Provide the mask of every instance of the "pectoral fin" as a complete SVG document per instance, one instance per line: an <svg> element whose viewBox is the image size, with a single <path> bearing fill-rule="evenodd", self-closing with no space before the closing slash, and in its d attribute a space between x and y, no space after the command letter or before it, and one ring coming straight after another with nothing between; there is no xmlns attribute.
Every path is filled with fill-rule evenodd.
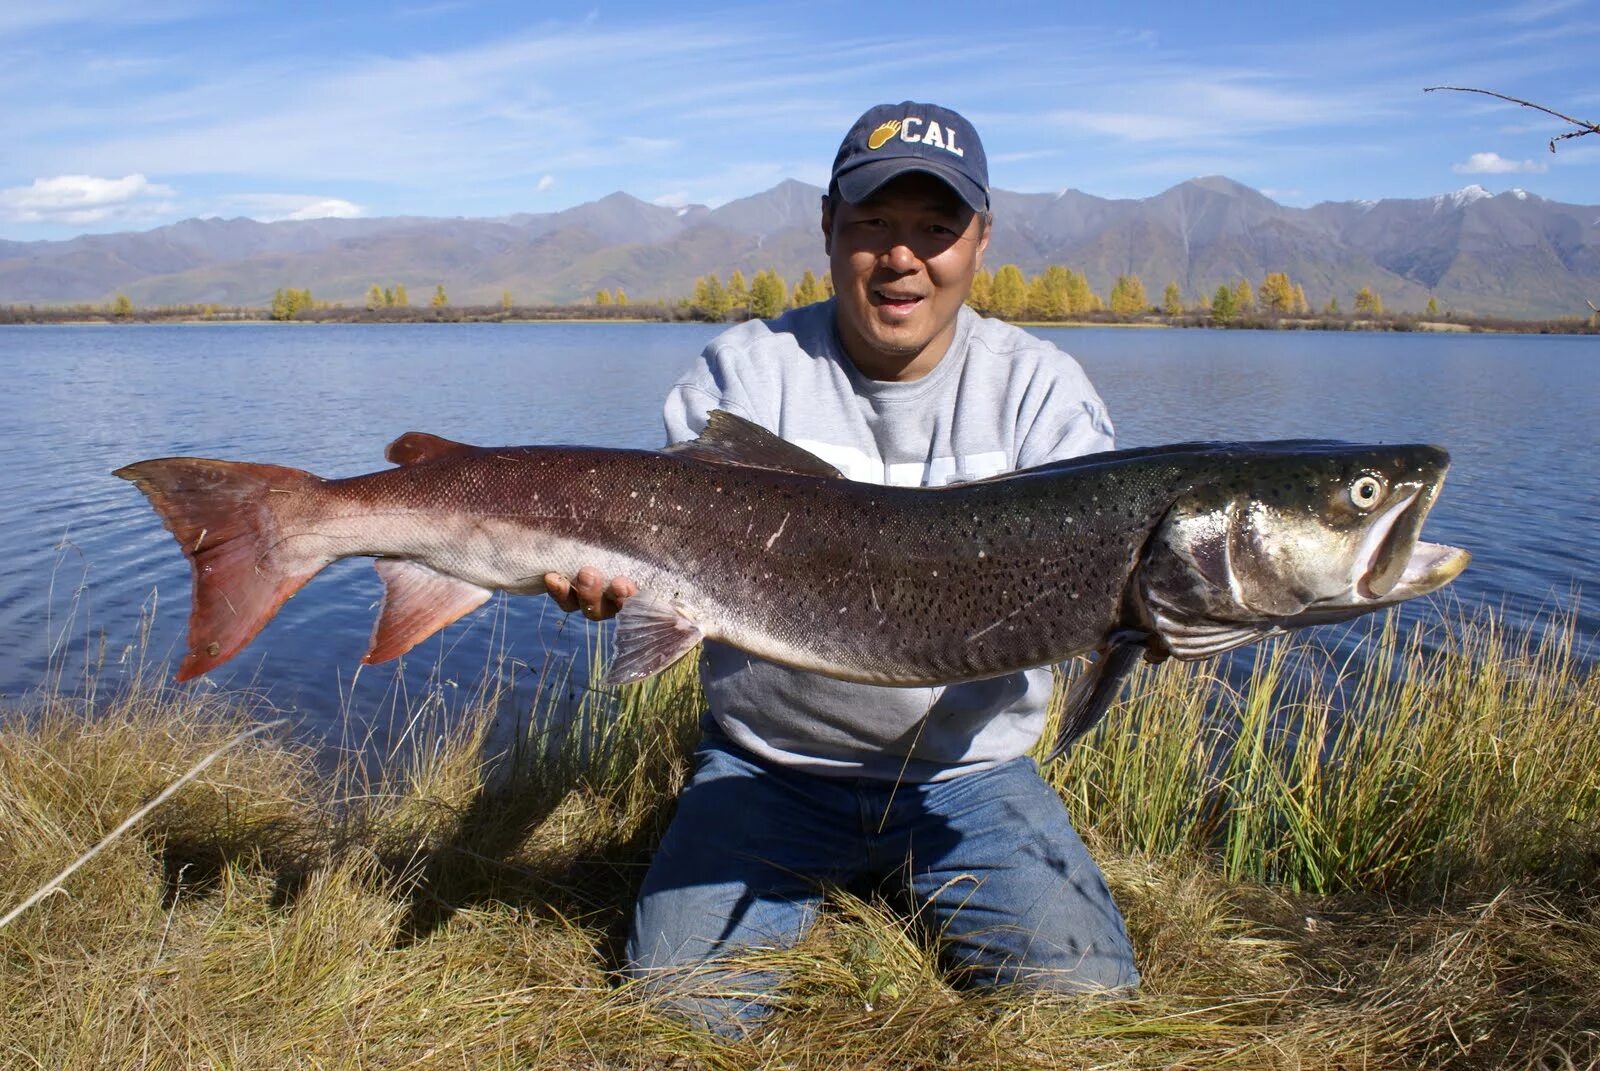
<svg viewBox="0 0 1600 1071"><path fill-rule="evenodd" d="M1131 634L1124 638L1113 637L1108 646L1100 651L1097 658L1073 685L1065 699L1065 706L1056 742L1043 762L1047 765L1063 756L1075 741L1091 730L1105 714L1118 696L1127 677L1133 670L1144 650L1143 634Z"/></svg>
<svg viewBox="0 0 1600 1071"><path fill-rule="evenodd" d="M644 679L672 665L702 640L703 632L676 604L652 600L646 596L636 595L625 602L617 618L613 655L605 676L606 684L616 685Z"/></svg>
<svg viewBox="0 0 1600 1071"><path fill-rule="evenodd" d="M411 561L379 558L374 564L385 585L383 605L363 662L369 664L384 662L405 653L424 639L482 605L492 595L491 591Z"/></svg>

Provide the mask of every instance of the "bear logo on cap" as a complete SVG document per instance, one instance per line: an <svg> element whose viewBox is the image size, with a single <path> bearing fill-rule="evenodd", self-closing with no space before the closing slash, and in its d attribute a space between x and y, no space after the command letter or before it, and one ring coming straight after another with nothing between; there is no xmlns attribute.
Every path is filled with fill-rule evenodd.
<svg viewBox="0 0 1600 1071"><path fill-rule="evenodd" d="M879 149L891 139L901 128L903 121L896 119L884 122L871 132L867 140L867 147L872 150Z"/></svg>

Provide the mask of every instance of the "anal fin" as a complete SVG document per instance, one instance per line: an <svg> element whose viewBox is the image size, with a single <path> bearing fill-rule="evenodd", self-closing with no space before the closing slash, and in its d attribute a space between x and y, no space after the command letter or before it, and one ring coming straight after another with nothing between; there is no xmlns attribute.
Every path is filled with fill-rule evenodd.
<svg viewBox="0 0 1600 1071"><path fill-rule="evenodd" d="M617 685L643 679L661 671L679 660L704 638L701 629L675 605L636 595L625 602L617 618L613 655L606 672L605 683Z"/></svg>
<svg viewBox="0 0 1600 1071"><path fill-rule="evenodd" d="M381 663L404 654L418 643L480 606L490 598L491 591L413 561L380 558L375 561L375 566L385 586L382 608L363 662L367 664Z"/></svg>

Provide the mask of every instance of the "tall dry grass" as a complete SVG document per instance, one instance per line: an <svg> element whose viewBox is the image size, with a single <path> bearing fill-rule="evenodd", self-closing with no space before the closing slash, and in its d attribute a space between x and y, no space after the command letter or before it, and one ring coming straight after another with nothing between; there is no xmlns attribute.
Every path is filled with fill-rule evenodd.
<svg viewBox="0 0 1600 1071"><path fill-rule="evenodd" d="M687 1030L613 975L633 893L681 780L701 701L689 666L585 708L572 732L537 731L496 757L484 754L500 695L489 686L448 735L409 749L382 772L352 761L330 771L309 748L284 739L251 740L234 749L0 933L0 1066L21 1068L1244 1067L1592 1067L1600 1060L1600 743L1595 732L1600 690L1591 658L1572 650L1570 623L1554 622L1539 640L1483 616L1424 637L1384 630L1332 685L1300 668L1328 656L1293 642L1264 648L1246 682L1231 685L1210 668L1168 666L1139 676L1129 698L1051 774L1104 867L1128 918L1146 985L1135 998L1101 1001L956 993L910 925L885 903L839 895L814 934L798 948L759 956L790 975L772 1026L751 1039L716 1039ZM147 676L121 695L47 696L0 722L0 912L11 908L257 715L225 698L158 686Z"/></svg>
<svg viewBox="0 0 1600 1071"><path fill-rule="evenodd" d="M1214 661L1143 669L1122 706L1051 775L1081 821L1120 849L1157 855L1189 850L1210 854L1225 876L1308 891L1435 892L1461 883L1482 889L1527 879L1562 888L1582 888L1596 877L1600 845L1600 692L1590 655L1576 651L1572 617L1551 617L1542 628L1509 632L1497 614L1485 612L1399 635L1393 616L1342 659L1310 637L1281 640L1254 648L1247 683L1231 685Z"/></svg>

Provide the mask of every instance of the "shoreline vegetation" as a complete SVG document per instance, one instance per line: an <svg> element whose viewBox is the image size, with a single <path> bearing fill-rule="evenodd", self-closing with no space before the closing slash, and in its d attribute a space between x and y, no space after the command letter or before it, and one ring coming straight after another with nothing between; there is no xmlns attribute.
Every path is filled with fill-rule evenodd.
<svg viewBox="0 0 1600 1071"><path fill-rule="evenodd" d="M1301 637L1260 645L1246 679L1229 682L1213 662L1140 668L1122 702L1048 774L1103 867L1128 920L1145 985L1136 996L1102 1000L956 992L890 898L838 896L800 947L747 957L788 976L773 1023L751 1039L716 1039L687 1030L614 972L634 893L683 779L702 704L692 660L611 696L593 690L567 731L528 731L489 756L490 726L507 695L493 672L470 701L418 695L396 716L415 729L411 748L379 759L349 753L334 768L307 744L263 737L241 743L0 933L0 1050L8 1067L316 1067L719 1068L1589 1068L1600 1062L1600 676L1566 616L1514 629L1491 613L1452 610L1439 623L1402 632L1390 615L1345 660ZM119 693L54 689L0 715L0 913L18 904L199 761L274 714L225 693L165 685L165 668L143 667ZM541 727L538 699L522 720Z"/></svg>
<svg viewBox="0 0 1600 1071"><path fill-rule="evenodd" d="M611 323L738 322L752 317L743 310L732 310L718 319L695 307L642 303L618 308L590 304L509 306L492 305L434 306L369 309L357 306L330 305L299 311L291 316L273 316L269 307L186 305L133 308L121 313L108 306L0 306L0 325L303 323L330 324L541 323ZM1094 327L1211 328L1238 330L1284 330L1600 335L1600 324L1592 318L1519 319L1481 316L1430 317L1414 313L1293 315L1240 314L1225 322L1216 322L1209 314L1190 312L1173 315L1157 312L1122 314L1101 310L1049 319L1028 313L1010 320L1019 326L1034 328Z"/></svg>
<svg viewBox="0 0 1600 1071"><path fill-rule="evenodd" d="M1118 275L1106 298L1093 291L1084 273L1053 264L1030 278L1012 263L992 273L981 269L974 278L967 304L982 314L1033 327L1121 326L1268 330L1600 334L1600 309L1591 302L1587 313L1563 317L1523 319L1442 308L1433 296L1422 311L1386 309L1381 295L1366 285L1355 292L1347 312L1335 294L1314 312L1304 287L1282 272L1268 272L1258 286L1243 278L1188 299L1175 281L1167 284L1159 305L1150 300L1138 275ZM750 282L737 268L725 280L713 272L697 279L691 296L634 302L621 287L599 289L588 302L521 304L505 289L495 304L454 304L440 282L425 304L412 305L405 285L371 286L362 305L317 299L308 288L279 288L268 306L201 304L139 306L121 292L105 304L84 303L58 306L0 305L0 324L313 322L317 323L606 322L727 322L776 317L787 309L824 300L832 295L831 277L806 271L792 287L774 270L758 271Z"/></svg>

